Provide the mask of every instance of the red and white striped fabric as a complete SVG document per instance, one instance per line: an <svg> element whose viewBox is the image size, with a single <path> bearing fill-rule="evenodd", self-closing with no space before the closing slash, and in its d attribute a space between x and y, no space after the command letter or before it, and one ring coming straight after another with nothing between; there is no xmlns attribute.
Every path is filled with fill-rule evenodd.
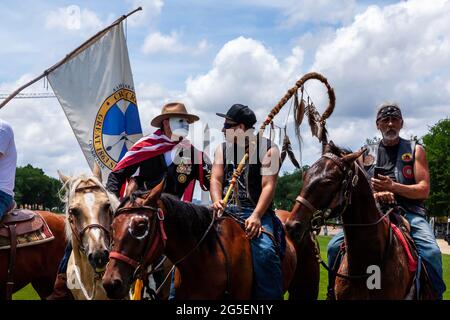
<svg viewBox="0 0 450 320"><path fill-rule="evenodd" d="M173 149L179 142L175 142L170 139L159 130L150 135L145 137L144 137L137 141L118 163L112 171L116 171L135 164L157 156ZM195 184L195 180L192 180L187 187L184 193L182 200L186 202L192 202ZM126 183L124 183L119 194L123 196L126 189ZM187 140L183 138L182 142L185 147L191 143Z"/></svg>
<svg viewBox="0 0 450 320"><path fill-rule="evenodd" d="M173 149L179 142L175 142L173 141L162 133L161 130L156 130L153 134L144 137L137 141L131 148L117 164L113 170L116 171L132 165L136 164L164 153Z"/></svg>

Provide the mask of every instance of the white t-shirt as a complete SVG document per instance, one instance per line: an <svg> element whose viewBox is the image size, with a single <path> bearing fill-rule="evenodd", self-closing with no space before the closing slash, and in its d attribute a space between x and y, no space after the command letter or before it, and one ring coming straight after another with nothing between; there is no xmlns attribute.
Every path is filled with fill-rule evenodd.
<svg viewBox="0 0 450 320"><path fill-rule="evenodd" d="M0 190L14 197L14 188L16 168L17 160L17 156L14 139L14 134L12 129L10 125L6 122L0 119Z"/></svg>

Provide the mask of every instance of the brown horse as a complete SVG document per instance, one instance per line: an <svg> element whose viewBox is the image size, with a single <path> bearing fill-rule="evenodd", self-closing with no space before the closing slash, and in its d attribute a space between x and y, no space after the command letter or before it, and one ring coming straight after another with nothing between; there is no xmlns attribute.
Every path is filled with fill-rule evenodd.
<svg viewBox="0 0 450 320"><path fill-rule="evenodd" d="M59 263L63 255L66 244L64 216L45 211L36 211L46 222L54 236L54 240L36 245L22 247L17 249L14 273L14 286L13 291L15 292L21 289L30 282L42 300L51 294L55 280ZM4 299L6 294L6 281L10 250L0 250L0 299Z"/></svg>
<svg viewBox="0 0 450 320"><path fill-rule="evenodd" d="M240 225L233 219L224 215L217 220L208 208L182 202L167 194L162 194L163 182L140 198L134 197L118 209L112 225L114 244L103 280L103 284L109 297L120 298L126 295L135 275L142 267L150 264L163 253L176 265L175 284L177 299L250 299L252 295L253 267L249 241ZM296 264L295 250L289 241L283 263L284 284L286 289L292 279Z"/></svg>
<svg viewBox="0 0 450 320"><path fill-rule="evenodd" d="M295 248L297 260L296 269L293 278L289 285L289 300L317 300L319 291L320 275L320 266L317 262L316 255L315 242L311 236L307 237L304 237L300 244L295 241L295 239L290 239ZM285 224L293 213L285 210L276 210L276 214L281 221Z"/></svg>
<svg viewBox="0 0 450 320"><path fill-rule="evenodd" d="M323 219L329 209L341 215L343 222L346 247L346 252L336 278L335 289L336 299L403 299L410 296L414 278L414 272L408 269L408 257L398 238L393 235L389 219L379 211L373 195L373 191L365 171L361 168L356 160L364 150L348 154L336 147L330 142L324 149L323 156L305 172L302 190L292 211L292 215L286 225L288 232L295 241L300 241L310 232L312 220ZM368 278L371 274L369 270L370 266L380 267L381 276L381 289L369 289Z"/></svg>

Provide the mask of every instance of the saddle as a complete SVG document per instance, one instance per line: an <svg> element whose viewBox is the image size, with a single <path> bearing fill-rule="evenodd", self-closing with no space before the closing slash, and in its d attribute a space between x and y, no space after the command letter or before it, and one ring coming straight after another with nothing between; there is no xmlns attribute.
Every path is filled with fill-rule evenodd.
<svg viewBox="0 0 450 320"><path fill-rule="evenodd" d="M40 216L29 210L23 209L15 209L17 203L13 202L13 204L8 208L7 212L0 221L0 248L10 248L10 253L7 277L6 294L6 299L11 300L13 291L14 281L14 272L17 249L18 246L23 246L23 242L33 242L33 237L28 237L30 238L23 241L19 241L19 237L24 236L24 237L41 231L39 230L44 229L46 237L40 241L47 241L53 239L52 233L47 237L49 229L45 223L46 230L44 227L44 221ZM2 244L6 244L3 247Z"/></svg>
<svg viewBox="0 0 450 320"><path fill-rule="evenodd" d="M41 218L36 218L36 214L31 211L24 209L19 210L12 210L6 214L0 222L0 237L10 238L12 226L16 236L19 236L36 231L43 227L43 222Z"/></svg>

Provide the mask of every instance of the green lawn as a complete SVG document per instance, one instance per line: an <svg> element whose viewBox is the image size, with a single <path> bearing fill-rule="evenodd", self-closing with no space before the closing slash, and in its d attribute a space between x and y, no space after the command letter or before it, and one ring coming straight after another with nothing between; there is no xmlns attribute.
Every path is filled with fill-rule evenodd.
<svg viewBox="0 0 450 320"><path fill-rule="evenodd" d="M450 300L450 255L443 254L443 266L444 280L447 286L448 290L444 294L444 300ZM13 295L13 299L18 300L35 300L39 299L39 297L34 290L31 285L29 285ZM326 296L327 280L327 271L321 266L321 275L319 293L319 299L324 300ZM330 237L320 236L319 239L321 250L322 259L326 260L326 247L328 242L331 238Z"/></svg>

